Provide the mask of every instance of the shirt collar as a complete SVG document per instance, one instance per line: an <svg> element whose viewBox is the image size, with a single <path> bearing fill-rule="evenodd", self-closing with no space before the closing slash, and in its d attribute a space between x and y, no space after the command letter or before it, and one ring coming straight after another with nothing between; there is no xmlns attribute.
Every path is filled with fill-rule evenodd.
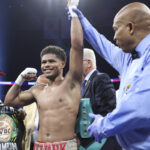
<svg viewBox="0 0 150 150"><path fill-rule="evenodd" d="M142 56L149 45L150 38L150 34L148 34L137 46L135 49L137 53L138 51L138 56L141 57Z"/></svg>
<svg viewBox="0 0 150 150"><path fill-rule="evenodd" d="M93 69L92 71L87 74L84 80L87 80L88 81L94 71L96 71L96 69Z"/></svg>

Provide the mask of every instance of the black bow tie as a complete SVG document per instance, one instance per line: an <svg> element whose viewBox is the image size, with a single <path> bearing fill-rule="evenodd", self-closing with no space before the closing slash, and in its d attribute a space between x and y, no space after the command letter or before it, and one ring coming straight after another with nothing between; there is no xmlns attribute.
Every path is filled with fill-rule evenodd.
<svg viewBox="0 0 150 150"><path fill-rule="evenodd" d="M138 58L138 54L135 50L131 53L132 57L132 61L133 60L137 58Z"/></svg>

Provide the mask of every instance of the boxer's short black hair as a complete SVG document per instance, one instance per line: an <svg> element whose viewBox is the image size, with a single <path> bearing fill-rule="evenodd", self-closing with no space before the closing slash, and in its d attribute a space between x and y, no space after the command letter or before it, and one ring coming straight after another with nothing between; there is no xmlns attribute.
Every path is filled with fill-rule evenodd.
<svg viewBox="0 0 150 150"><path fill-rule="evenodd" d="M61 60L66 62L66 54L65 50L58 46L57 46L52 45L48 46L43 49L42 50L40 54L41 60L43 56L47 54L55 54L57 58L59 58Z"/></svg>

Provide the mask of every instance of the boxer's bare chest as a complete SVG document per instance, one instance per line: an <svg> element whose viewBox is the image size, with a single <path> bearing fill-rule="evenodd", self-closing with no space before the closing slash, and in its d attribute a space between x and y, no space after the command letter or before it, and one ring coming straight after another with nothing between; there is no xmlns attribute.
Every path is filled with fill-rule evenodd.
<svg viewBox="0 0 150 150"><path fill-rule="evenodd" d="M68 94L69 94L67 89L65 88L67 87L60 85L62 86L45 86L38 88L35 94L35 96L37 103L41 110L42 109L57 109L66 105L67 105L68 101L70 98Z"/></svg>

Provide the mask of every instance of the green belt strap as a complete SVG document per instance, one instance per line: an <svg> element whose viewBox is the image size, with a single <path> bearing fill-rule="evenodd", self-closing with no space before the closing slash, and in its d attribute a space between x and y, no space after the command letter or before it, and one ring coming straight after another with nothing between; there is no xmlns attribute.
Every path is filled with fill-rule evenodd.
<svg viewBox="0 0 150 150"><path fill-rule="evenodd" d="M91 105L90 100L89 98L84 98L80 100L80 104L79 108L78 117L76 121L75 133L80 133L81 137L84 138L88 138L90 137L88 132L87 131L88 126L90 125L92 120L89 116L88 114L91 113L93 113Z"/></svg>
<svg viewBox="0 0 150 150"><path fill-rule="evenodd" d="M92 120L89 116L88 114L91 113L93 113L91 105L90 100L89 98L82 98L80 101L80 105L79 110L78 117L76 121L76 124L75 133L78 133L76 134L80 133L80 136L85 139L88 138L90 138L89 133L87 131L88 126L90 125ZM105 143L107 139L103 139L101 143L99 143L95 141L91 144L89 145L91 146L87 146L89 147L85 149L85 148L81 146L80 145L79 150L100 150L103 146Z"/></svg>

